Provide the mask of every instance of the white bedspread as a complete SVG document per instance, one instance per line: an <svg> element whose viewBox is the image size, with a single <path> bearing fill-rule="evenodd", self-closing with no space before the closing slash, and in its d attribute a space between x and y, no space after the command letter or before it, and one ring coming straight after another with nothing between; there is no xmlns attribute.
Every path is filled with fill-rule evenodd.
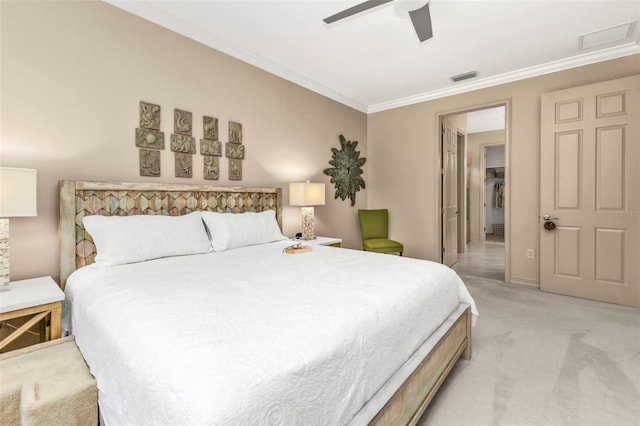
<svg viewBox="0 0 640 426"><path fill-rule="evenodd" d="M241 425L256 424L281 425L345 424L461 302L469 303L476 314L474 303L459 277L449 268L432 262L316 245L310 253L289 255L281 252L287 241L214 253L169 258L105 268L86 267L74 272L67 282L64 325L73 334L98 383L102 413L107 425L197 425L208 424Z"/></svg>

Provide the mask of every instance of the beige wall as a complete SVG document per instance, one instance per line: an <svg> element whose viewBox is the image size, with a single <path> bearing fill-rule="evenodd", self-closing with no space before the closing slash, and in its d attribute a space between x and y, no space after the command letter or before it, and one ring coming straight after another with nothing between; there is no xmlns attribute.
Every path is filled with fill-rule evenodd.
<svg viewBox="0 0 640 426"><path fill-rule="evenodd" d="M57 219L57 181L64 179L203 183L202 156L194 156L194 179L174 178L173 156L168 147L161 153L162 178L140 178L138 171L138 151L134 142L134 131L138 123L138 101L145 100L162 106L162 130L167 141L172 130L172 108L182 108L194 113L194 137L202 137L201 115L213 115L219 118L221 140L225 140L228 120L242 122L247 156L243 163L243 185L284 186L286 200L288 182L308 179L327 183L327 204L316 208L317 234L343 238L347 247L361 247L356 210L367 206L367 191L358 192L356 206L333 198L334 190L322 169L329 167L330 147L339 147L338 134L360 142L361 157L367 157L366 115L129 14L105 3L96 1L73 2L63 1L25 2L3 1L1 5L1 132L0 159L3 166L38 168L38 217L11 219L11 277L15 279L44 275L58 276ZM284 218L284 232L290 236L300 229L300 208L286 207ZM227 161L222 158L220 184L239 184L227 180Z"/></svg>
<svg viewBox="0 0 640 426"><path fill-rule="evenodd" d="M162 153L162 178L141 178L138 174L138 153L133 136L138 120L138 101L145 100L162 105L162 128L167 138L172 129L172 108L191 110L197 124L203 114L218 116L224 136L228 120L242 121L247 152L242 185L284 186L289 182L310 179L327 183L327 205L316 209L318 234L344 238L346 247L360 248L356 208L392 208L390 228L393 237L403 242L407 256L429 259L438 259L436 173L439 163L436 157L437 115L510 100L511 180L511 256L513 281L537 283L539 262L526 259L526 248L538 248L539 137L540 95L546 92L640 73L640 55L614 60L374 114L368 116L101 2L32 1L14 2L0 2L1 36L1 108L0 165L37 168L39 172L39 217L12 220L12 278L17 279L42 275L57 275L57 180L71 179L205 183L196 155L193 180L173 178L173 155L167 148ZM367 158L365 169L366 191L359 192L356 207L333 199L333 190L322 170L328 166L331 147L337 146L340 133L352 140L360 140L361 155ZM299 209L285 208L284 232L289 235L299 230ZM223 159L220 184L228 184L226 163ZM202 129L194 125L197 139Z"/></svg>
<svg viewBox="0 0 640 426"><path fill-rule="evenodd" d="M581 67L520 81L368 115L367 127L369 163L368 202L370 206L393 206L395 213L391 218L390 226L395 237L404 243L406 256L438 260L439 237L436 233L437 227L436 170L440 166L436 157L437 113L447 113L511 101L509 137L511 142L511 180L510 184L511 230L510 252L512 281L539 283L539 259L531 260L526 259L526 248L534 248L538 253L539 243L539 149L540 127L540 95L546 92L632 75L640 73L640 54L619 59Z"/></svg>
<svg viewBox="0 0 640 426"><path fill-rule="evenodd" d="M471 165L468 170L470 177L470 202L471 242L479 242L481 239L481 234L483 227L481 223L481 214L484 209L481 190L485 185L484 179L485 173L480 169L481 165L481 145L504 144L505 140L505 130L496 130L467 134L467 154L471 159Z"/></svg>

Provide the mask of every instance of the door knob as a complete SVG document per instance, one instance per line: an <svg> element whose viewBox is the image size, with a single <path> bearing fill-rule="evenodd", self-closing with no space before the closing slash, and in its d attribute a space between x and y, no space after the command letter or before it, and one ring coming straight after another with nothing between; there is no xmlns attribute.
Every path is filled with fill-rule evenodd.
<svg viewBox="0 0 640 426"><path fill-rule="evenodd" d="M541 218L545 221L543 225L544 229L548 231L552 231L556 228L556 224L552 221L559 219L556 217L552 217L548 214L544 214Z"/></svg>

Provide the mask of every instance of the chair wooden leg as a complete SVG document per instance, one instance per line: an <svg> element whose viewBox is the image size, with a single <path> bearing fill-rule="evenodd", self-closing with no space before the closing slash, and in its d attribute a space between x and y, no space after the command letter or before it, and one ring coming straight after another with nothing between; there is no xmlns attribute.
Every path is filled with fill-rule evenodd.
<svg viewBox="0 0 640 426"><path fill-rule="evenodd" d="M403 252L399 252L401 253L398 255L403 256Z"/></svg>

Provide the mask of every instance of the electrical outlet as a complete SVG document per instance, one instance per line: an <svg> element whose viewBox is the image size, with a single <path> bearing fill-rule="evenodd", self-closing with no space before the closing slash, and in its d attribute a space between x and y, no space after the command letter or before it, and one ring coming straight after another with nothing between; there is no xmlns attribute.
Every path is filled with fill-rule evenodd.
<svg viewBox="0 0 640 426"><path fill-rule="evenodd" d="M530 259L535 259L535 250L533 249L527 249L526 254L527 258Z"/></svg>

